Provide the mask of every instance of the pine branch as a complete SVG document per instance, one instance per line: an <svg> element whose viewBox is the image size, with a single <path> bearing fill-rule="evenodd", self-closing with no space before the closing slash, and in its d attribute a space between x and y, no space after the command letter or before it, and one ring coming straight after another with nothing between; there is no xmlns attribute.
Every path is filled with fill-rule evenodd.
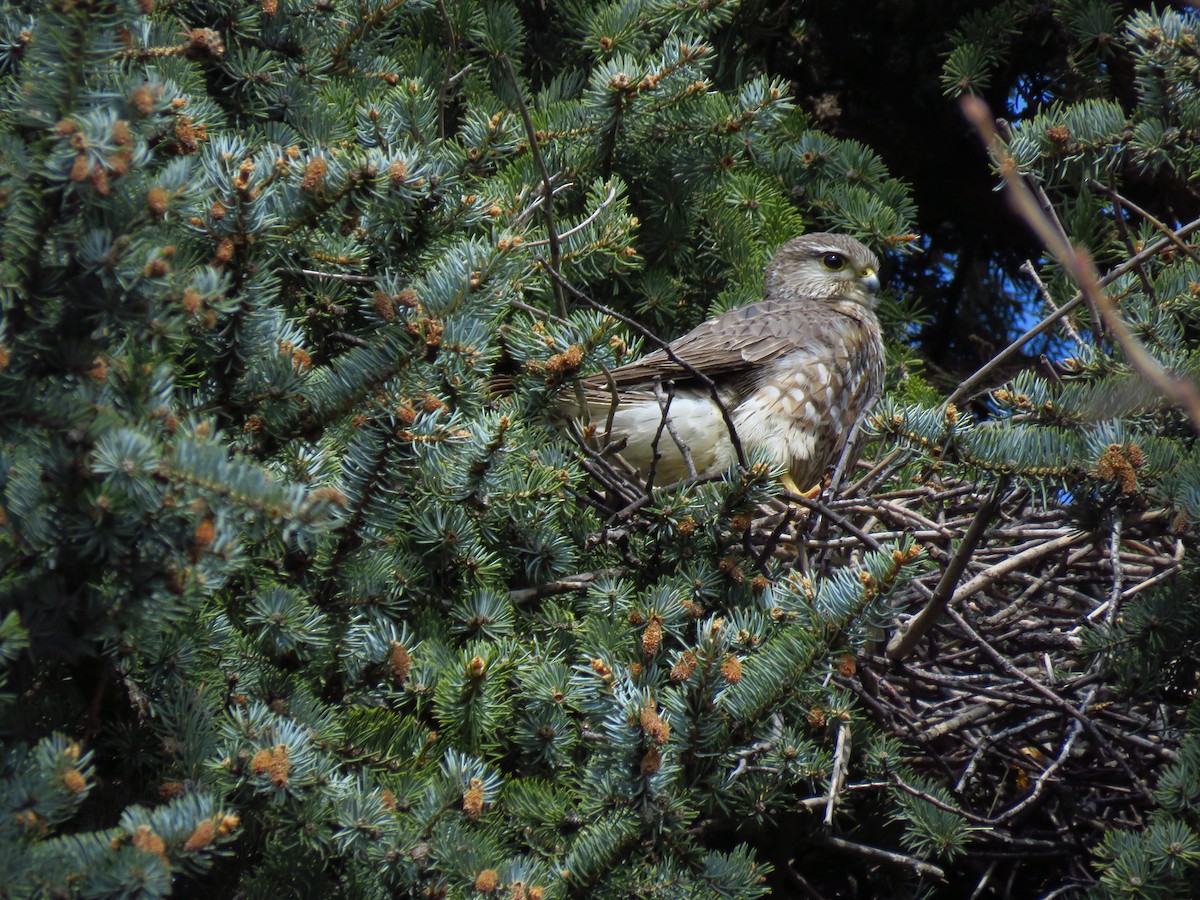
<svg viewBox="0 0 1200 900"><path fill-rule="evenodd" d="M1070 313L1084 301L1084 292L1081 290L1050 314L1031 327L959 384L947 399L946 404L959 404L976 389L987 377L1017 354L1029 341L1053 327L1060 319ZM1150 245L1135 256L1115 267L1096 281L1096 287L1101 288L1110 284L1142 263L1158 255L1186 236L1200 229L1200 217L1172 231L1173 239L1164 238Z"/></svg>
<svg viewBox="0 0 1200 900"><path fill-rule="evenodd" d="M995 134L990 113L985 103L977 97L967 97L961 102L965 113L997 161L1017 211L1080 286L1080 292L1097 310L1124 351L1132 366L1157 388L1165 396L1184 409L1192 421L1193 428L1200 432L1200 390L1191 381L1170 374L1149 353L1128 327L1103 289L1104 284L1086 251L1073 245L1040 205L1026 180L1017 176L1015 165ZM1174 244L1180 235L1177 231L1167 242Z"/></svg>

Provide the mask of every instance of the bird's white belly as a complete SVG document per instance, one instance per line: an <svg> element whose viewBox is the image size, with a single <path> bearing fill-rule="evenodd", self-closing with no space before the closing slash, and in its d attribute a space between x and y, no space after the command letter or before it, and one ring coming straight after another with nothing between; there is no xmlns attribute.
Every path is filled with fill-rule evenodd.
<svg viewBox="0 0 1200 900"><path fill-rule="evenodd" d="M735 460L726 425L720 410L708 394L701 395L689 392L680 392L671 398L669 410L670 429L662 425L663 411L657 400L650 398L622 402L613 417L611 441L624 439L627 443L621 455L645 475L650 469L656 449L659 457L655 470L655 483L663 484L687 478L689 474L680 444L687 448L697 474L724 470ZM608 415L608 409L592 406L592 419L602 431Z"/></svg>

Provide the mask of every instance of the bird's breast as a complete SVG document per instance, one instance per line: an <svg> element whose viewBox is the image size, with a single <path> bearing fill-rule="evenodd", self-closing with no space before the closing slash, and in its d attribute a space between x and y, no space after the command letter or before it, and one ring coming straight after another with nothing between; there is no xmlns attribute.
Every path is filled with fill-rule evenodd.
<svg viewBox="0 0 1200 900"><path fill-rule="evenodd" d="M861 340L833 341L819 352L793 351L767 364L755 387L747 393L735 411L734 420L740 439L748 448L760 448L787 466L798 484L812 484L819 480L826 468L834 463L854 422L881 392L883 375L882 352L877 333L864 333Z"/></svg>

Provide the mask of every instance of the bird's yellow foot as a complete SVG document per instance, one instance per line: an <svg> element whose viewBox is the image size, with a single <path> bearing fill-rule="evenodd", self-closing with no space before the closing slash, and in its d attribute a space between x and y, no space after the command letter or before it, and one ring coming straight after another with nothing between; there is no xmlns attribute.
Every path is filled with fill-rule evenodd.
<svg viewBox="0 0 1200 900"><path fill-rule="evenodd" d="M784 487L788 492L799 495L810 500L816 499L819 495L823 487L823 483L819 482L807 490L802 490L792 477L790 473L786 473L782 476L781 481Z"/></svg>

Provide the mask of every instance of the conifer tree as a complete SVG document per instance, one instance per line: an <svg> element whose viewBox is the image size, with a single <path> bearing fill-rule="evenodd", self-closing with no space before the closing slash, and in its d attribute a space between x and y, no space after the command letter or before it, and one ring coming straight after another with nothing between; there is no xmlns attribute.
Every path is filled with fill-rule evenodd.
<svg viewBox="0 0 1200 900"><path fill-rule="evenodd" d="M890 394L874 415L868 460L814 500L780 503L777 472L756 457L720 476L647 490L604 454L555 428L549 413L583 375L622 363L710 315L761 296L763 266L777 245L805 230L842 230L897 258L918 242L911 191L869 146L824 132L764 61L734 54L751 33L752 3L606 2L56 0L0 4L0 665L0 896L158 897L189 889L248 896L755 897L841 883L856 863L865 889L911 894L987 883L1007 848L1048 853L1059 784L1082 809L1072 839L1104 838L1094 858L1070 843L1054 875L1120 894L1141 883L1172 890L1196 878L1194 719L1183 717L1198 618L1187 586L1172 583L1200 516L1193 423L1146 375L1150 363L1185 395L1195 364L1193 225L1152 218L1125 197L1125 179L1188 178L1197 26L1194 16L1063 0L1054 9L1090 78L1011 126L997 168L1041 190L1061 227L1102 265L1111 317L1049 255L1030 270L1074 355L1050 376L1029 372L999 387L986 371L942 397L907 344L919 309L902 289L885 298ZM944 70L949 93L968 93L1002 58L1023 4L1006 2L959 24ZM1108 53L1135 68L1137 104L1108 96ZM1031 643L1015 619L1032 609L1064 635ZM995 702L1032 698L1040 715L1008 720ZM1082 748L1104 760L1101 779L1075 761ZM987 417L963 405L986 386ZM902 622L913 641L902 653L891 636Z"/></svg>

